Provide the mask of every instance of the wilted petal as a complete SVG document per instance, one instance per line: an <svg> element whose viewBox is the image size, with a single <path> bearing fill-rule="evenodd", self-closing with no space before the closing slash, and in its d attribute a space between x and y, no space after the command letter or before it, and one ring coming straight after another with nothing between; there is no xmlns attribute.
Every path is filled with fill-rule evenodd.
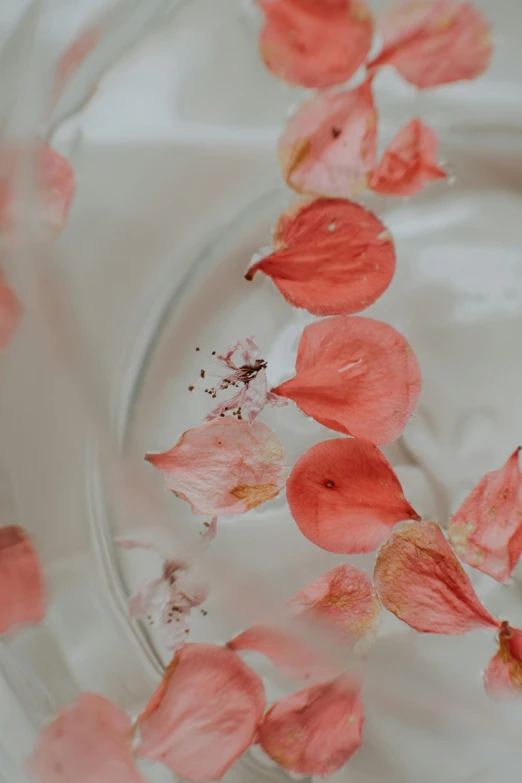
<svg viewBox="0 0 522 783"><path fill-rule="evenodd" d="M390 537L378 554L374 574L374 583L384 606L390 611L413 628L421 632L458 635L480 628L492 629L499 628L499 622L489 614L479 601L469 579L450 546L445 539L438 525L432 522L410 523Z"/></svg>
<svg viewBox="0 0 522 783"><path fill-rule="evenodd" d="M305 327L298 348L295 377L272 390L277 394L293 400L303 412L330 429L369 440L377 444L390 443L401 435L417 404L421 388L420 370L416 358L404 337L388 324L367 318L355 316L349 317L340 316L321 320Z"/></svg>
<svg viewBox="0 0 522 783"><path fill-rule="evenodd" d="M498 635L499 645L499 651L491 660L484 674L484 684L487 692L492 698L501 700L517 697L522 697L522 631L511 628L507 622L503 622Z"/></svg>
<svg viewBox="0 0 522 783"><path fill-rule="evenodd" d="M326 776L343 766L362 743L363 706L359 693L359 685L346 678L342 677L328 683L312 686L277 701L268 711L259 729L259 743L267 754L285 769L305 775Z"/></svg>
<svg viewBox="0 0 522 783"><path fill-rule="evenodd" d="M256 0L265 15L265 23L260 36L260 50L267 67L279 78L290 83L311 88L321 88L346 82L364 61L371 46L373 31L373 20L366 3L362 0L270 0Z"/></svg>
<svg viewBox="0 0 522 783"><path fill-rule="evenodd" d="M177 777L197 782L218 780L253 741L265 707L264 689L260 678L229 648L208 644L187 644L175 657L166 674L165 680L139 719L141 742L136 752L139 757L159 761L169 767Z"/></svg>
<svg viewBox="0 0 522 783"><path fill-rule="evenodd" d="M359 651L364 651L372 642L377 631L380 615L380 602L368 576L362 571L347 563L330 571L312 582L300 591L285 604L294 617L316 622L339 642ZM245 650L258 652L269 658L280 671L289 676L301 679L325 679L333 674L332 663L329 659L291 633L277 627L268 625L256 625L248 629L229 642L228 646L235 650Z"/></svg>
<svg viewBox="0 0 522 783"><path fill-rule="evenodd" d="M393 65L405 79L420 88L428 88L457 81L474 79L484 72L489 65L493 49L490 26L479 10L470 3L457 0L407 0L391 6L377 21L384 40L382 52L369 66L370 72L385 65Z"/></svg>
<svg viewBox="0 0 522 783"><path fill-rule="evenodd" d="M230 418L217 419L185 432L173 448L162 454L147 454L145 458L166 476L166 488L190 504L194 513L219 515L243 513L276 496L283 488L288 472L285 456L278 438L267 426L257 421L250 423Z"/></svg>
<svg viewBox="0 0 522 783"><path fill-rule="evenodd" d="M375 550L390 534L395 524L402 520L421 519L405 498L400 484L390 464L376 446L365 440L343 438L324 441L315 445L299 458L287 482L287 497L291 513L303 534L316 545L327 551L345 554L370 552Z"/></svg>
<svg viewBox="0 0 522 783"><path fill-rule="evenodd" d="M44 618L46 606L43 578L36 553L26 533L22 528L15 526L0 527L0 633L4 633L20 625L39 622Z"/></svg>
<svg viewBox="0 0 522 783"><path fill-rule="evenodd" d="M423 123L419 118L415 118L395 136L386 149L378 166L372 175L369 185L370 189L385 195L410 196L420 192L430 181L447 178L447 173L437 163L438 140L435 132Z"/></svg>
<svg viewBox="0 0 522 783"><path fill-rule="evenodd" d="M289 121L278 147L279 160L284 178L288 185L299 193L323 196L350 198L366 188L370 173L375 169L377 144L377 116L373 100L372 84L370 80L355 89L331 92L320 94L300 107Z"/></svg>
<svg viewBox="0 0 522 783"><path fill-rule="evenodd" d="M486 474L463 503L451 520L449 526L449 536L454 548L461 560L501 582L506 582L515 568L522 553L522 476L519 465L519 447L502 468L496 471Z"/></svg>
<svg viewBox="0 0 522 783"><path fill-rule="evenodd" d="M84 693L78 697L74 703L60 711L55 719L40 732L30 764L31 772L39 783L114 783L145 783L133 762L131 748L131 719L113 703L96 694Z"/></svg>
<svg viewBox="0 0 522 783"><path fill-rule="evenodd" d="M18 324L22 311L20 303L14 291L8 285L5 280L4 273L0 269L0 350L4 349L10 340Z"/></svg>
<svg viewBox="0 0 522 783"><path fill-rule="evenodd" d="M395 269L395 253L392 237L381 222L370 212L358 204L342 199L317 199L311 202L299 203L297 207L281 216L274 237L275 251L254 265L245 276L251 281L258 270L271 277L284 298L293 306L303 308L316 315L349 314L359 312L375 302L391 283Z"/></svg>

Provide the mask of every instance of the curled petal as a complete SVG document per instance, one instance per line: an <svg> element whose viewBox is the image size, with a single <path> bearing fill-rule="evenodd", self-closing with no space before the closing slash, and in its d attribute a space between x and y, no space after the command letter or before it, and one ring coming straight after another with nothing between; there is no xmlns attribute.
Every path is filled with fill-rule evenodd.
<svg viewBox="0 0 522 783"><path fill-rule="evenodd" d="M13 335L20 319L22 310L20 303L14 291L8 285L5 281L4 274L0 270L0 350L4 349Z"/></svg>
<svg viewBox="0 0 522 783"><path fill-rule="evenodd" d="M130 718L113 703L96 694L84 693L78 697L74 703L60 711L55 719L40 732L30 764L31 773L39 783L110 783L145 783L134 764L131 751L132 735Z"/></svg>
<svg viewBox="0 0 522 783"><path fill-rule="evenodd" d="M410 523L391 536L378 554L374 574L374 583L383 604L386 608L417 631L431 633L458 635L480 628L495 629L501 624L483 607L475 593L469 579L442 533L438 525L432 522Z"/></svg>
<svg viewBox="0 0 522 783"><path fill-rule="evenodd" d="M312 686L279 700L268 710L260 727L258 735L260 745L269 756L286 770L306 775L327 776L344 765L362 743L363 706L359 693L359 685L344 677L330 682Z"/></svg>
<svg viewBox="0 0 522 783"><path fill-rule="evenodd" d="M430 181L447 178L447 173L437 163L438 140L435 132L423 123L419 118L415 118L397 134L386 149L378 166L372 175L369 185L370 189L385 195L410 196L420 192Z"/></svg>
<svg viewBox="0 0 522 783"><path fill-rule="evenodd" d="M177 777L197 782L218 780L253 741L265 707L264 689L260 678L232 651L224 647L207 644L187 644L175 657L166 674L164 681L139 719L141 742L136 752L138 757L159 761L169 767Z"/></svg>
<svg viewBox="0 0 522 783"><path fill-rule="evenodd" d="M386 65L393 65L405 79L420 88L429 88L457 81L474 79L483 73L489 65L493 49L490 26L479 10L470 3L459 0L405 0L394 5L382 14L377 23L384 39L382 51L369 66L370 72Z"/></svg>
<svg viewBox="0 0 522 783"><path fill-rule="evenodd" d="M292 516L305 536L324 550L343 554L372 552L387 538L398 521L421 519L405 498L399 481L390 465L378 448L368 441L342 438L324 441L311 447L297 462L287 482L287 498Z"/></svg>
<svg viewBox="0 0 522 783"><path fill-rule="evenodd" d="M245 275L250 281L258 270L271 277L284 298L293 306L303 308L315 315L351 314L361 311L376 301L391 283L395 269L395 253L392 237L381 222L370 212L358 204L342 199L320 199L298 204L297 208L281 216L274 237L275 251L255 264Z"/></svg>
<svg viewBox="0 0 522 783"><path fill-rule="evenodd" d="M288 472L285 456L278 438L267 426L257 421L250 423L230 418L214 420L184 433L173 448L162 454L147 454L145 458L166 476L166 488L190 504L194 513L216 515L241 514L276 496L283 488Z"/></svg>
<svg viewBox="0 0 522 783"><path fill-rule="evenodd" d="M296 376L273 390L277 394L293 400L303 412L328 428L379 444L389 443L399 437L417 404L421 388L420 370L416 358L404 337L388 324L367 318L355 316L350 317L338 316L305 326L299 345L296 363Z"/></svg>
<svg viewBox="0 0 522 783"><path fill-rule="evenodd" d="M498 635L499 649L497 653L491 660L484 674L484 683L486 691L492 698L502 700L522 697L522 631L511 628L507 622L503 622Z"/></svg>
<svg viewBox="0 0 522 783"><path fill-rule="evenodd" d="M451 520L448 528L450 540L460 559L501 582L506 582L509 578L522 554L522 475L519 465L519 447L502 468L496 471L486 474L463 503Z"/></svg>
<svg viewBox="0 0 522 783"><path fill-rule="evenodd" d="M355 89L324 93L303 104L291 118L279 143L278 154L283 176L288 185L299 193L323 196L350 198L366 188L371 171L375 168L377 143L377 116L372 93L372 81L368 80Z"/></svg>
<svg viewBox="0 0 522 783"><path fill-rule="evenodd" d="M278 78L293 84L311 88L321 88L345 82L350 78L365 59L371 46L373 31L373 20L364 0L263 0L256 0L265 15L265 23L260 36L260 50L266 65Z"/></svg>
<svg viewBox="0 0 522 783"><path fill-rule="evenodd" d="M40 622L44 618L46 606L43 578L36 553L26 533L22 528L14 526L0 527L0 633L4 633L20 625Z"/></svg>

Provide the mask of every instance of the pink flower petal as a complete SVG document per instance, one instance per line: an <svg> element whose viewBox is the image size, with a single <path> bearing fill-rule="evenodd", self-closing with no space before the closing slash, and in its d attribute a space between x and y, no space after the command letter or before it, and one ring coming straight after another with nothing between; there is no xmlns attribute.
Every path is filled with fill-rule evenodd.
<svg viewBox="0 0 522 783"><path fill-rule="evenodd" d="M448 531L451 542L460 559L501 582L507 582L522 554L522 475L519 465L519 447L501 469L485 475L464 502L450 521Z"/></svg>
<svg viewBox="0 0 522 783"><path fill-rule="evenodd" d="M176 656L158 693L154 695L152 704L139 719L141 742L137 750L138 757L159 761L169 767L176 776L195 782L218 780L253 741L265 707L264 689L260 678L233 652L225 647L207 644L187 644Z"/></svg>
<svg viewBox="0 0 522 783"><path fill-rule="evenodd" d="M39 226L45 238L52 237L63 229L75 190L75 181L74 172L69 162L50 147L41 139L36 146L36 171L37 185L40 191L41 213L38 217ZM3 150L0 160L0 231L11 234L17 226L19 218L25 206L19 202L15 187L15 182L20 159L20 151L15 148Z"/></svg>
<svg viewBox="0 0 522 783"><path fill-rule="evenodd" d="M296 376L272 391L293 400L303 412L328 428L380 444L392 442L401 435L417 404L421 388L420 372L416 358L406 340L392 326L372 319L355 316L347 317L340 316L321 320L305 327L299 345L296 363Z"/></svg>
<svg viewBox="0 0 522 783"><path fill-rule="evenodd" d="M498 635L499 649L497 653L491 660L484 674L484 683L486 691L492 698L502 700L522 697L522 631L511 628L507 622L503 622Z"/></svg>
<svg viewBox="0 0 522 783"><path fill-rule="evenodd" d="M275 251L261 260L248 271L246 278L251 281L258 270L272 278L282 295L293 306L303 308L316 315L349 314L359 312L376 301L389 285L395 272L395 252L391 236L382 223L371 213L358 204L342 199L317 199L310 202L299 203L296 208L281 216L274 237Z"/></svg>
<svg viewBox="0 0 522 783"><path fill-rule="evenodd" d="M288 472L285 456L278 438L267 426L257 421L250 423L230 418L223 418L214 420L184 433L173 448L162 454L147 454L145 458L166 476L166 488L190 504L194 513L218 516L229 514L241 514L276 496L283 488Z"/></svg>
<svg viewBox="0 0 522 783"><path fill-rule="evenodd" d="M22 313L22 309L19 301L14 291L8 285L5 280L4 273L0 269L0 351L6 347L13 335L16 329Z"/></svg>
<svg viewBox="0 0 522 783"><path fill-rule="evenodd" d="M361 0L305 0L257 0L265 16L265 23L260 36L260 50L266 65L279 79L298 85L313 88L322 88L347 81L364 61L371 46L373 31L373 20L366 3Z"/></svg>
<svg viewBox="0 0 522 783"><path fill-rule="evenodd" d="M437 165L437 159L438 141L435 132L423 123L419 118L415 118L406 127L402 128L388 146L378 166L372 175L369 185L370 189L385 195L410 196L420 192L430 181L447 178L447 173Z"/></svg>
<svg viewBox="0 0 522 783"><path fill-rule="evenodd" d="M420 88L428 88L457 81L474 79L484 72L489 65L493 49L490 26L479 10L470 3L457 0L406 0L393 5L381 15L378 24L384 39L383 49L379 55L369 66L371 72L385 65L393 65L405 79Z"/></svg>
<svg viewBox="0 0 522 783"><path fill-rule="evenodd" d="M343 766L362 743L363 706L359 693L359 685L342 676L331 682L312 686L277 701L268 711L259 729L259 743L267 754L286 770L306 775L327 776Z"/></svg>
<svg viewBox="0 0 522 783"><path fill-rule="evenodd" d="M294 616L317 622L336 637L339 642L360 651L366 649L372 642L377 631L380 615L380 602L368 576L362 571L348 564L344 564L330 571L309 584L288 601L286 605ZM324 679L332 674L332 665L330 661L291 633L277 627L268 625L256 625L248 629L230 641L228 645L231 649L258 652L269 658L282 673L298 679Z"/></svg>
<svg viewBox="0 0 522 783"><path fill-rule="evenodd" d="M321 93L300 107L291 118L279 143L278 153L283 176L288 185L299 193L322 196L350 198L366 188L371 173L375 167L377 146L377 116L373 100L372 84L370 79L355 89Z"/></svg>
<svg viewBox="0 0 522 783"><path fill-rule="evenodd" d="M420 520L419 516L405 498L400 484L390 464L376 446L364 440L342 438L324 441L311 447L297 462L287 483L287 497L291 513L303 534L316 545L327 551L345 554L371 552L387 539L396 523L409 519Z"/></svg>
<svg viewBox="0 0 522 783"><path fill-rule="evenodd" d="M432 522L410 523L391 536L378 553L374 574L374 583L384 606L395 615L413 628L421 632L457 635L480 628L495 629L501 625L483 607L475 593L469 579L443 535L438 525Z"/></svg>
<svg viewBox="0 0 522 783"><path fill-rule="evenodd" d="M43 578L36 553L26 533L22 528L14 526L0 527L0 633L4 633L20 625L40 622L45 616L46 605Z"/></svg>
<svg viewBox="0 0 522 783"><path fill-rule="evenodd" d="M39 783L123 783L145 783L132 760L132 724L130 718L113 703L96 694L84 693L78 697L74 703L60 711L55 719L40 732L30 764L31 772Z"/></svg>

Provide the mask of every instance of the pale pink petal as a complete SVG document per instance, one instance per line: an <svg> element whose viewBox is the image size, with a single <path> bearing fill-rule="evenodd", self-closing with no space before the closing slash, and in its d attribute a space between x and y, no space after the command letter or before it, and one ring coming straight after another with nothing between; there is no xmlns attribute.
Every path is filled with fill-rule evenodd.
<svg viewBox="0 0 522 783"><path fill-rule="evenodd" d="M321 93L308 102L302 105L289 121L279 144L279 159L284 179L290 187L300 193L322 196L350 198L366 188L370 174L376 166L377 117L373 99L371 79L355 89Z"/></svg>
<svg viewBox="0 0 522 783"><path fill-rule="evenodd" d="M145 783L132 760L132 721L126 714L110 701L96 694L84 693L77 698L75 702L61 710L55 719L40 732L30 764L30 771L38 783Z"/></svg>
<svg viewBox="0 0 522 783"><path fill-rule="evenodd" d="M115 542L118 547L125 550L140 549L151 551L158 555L161 559L165 559L161 549L158 545L151 542L139 539L133 539L123 537L115 539Z"/></svg>
<svg viewBox="0 0 522 783"><path fill-rule="evenodd" d="M369 66L370 73L385 65L393 65L405 79L420 88L429 88L456 81L474 79L484 72L489 65L493 49L490 26L481 13L473 4L459 0L405 0L393 5L379 17L378 25L383 37L383 50Z"/></svg>
<svg viewBox="0 0 522 783"><path fill-rule="evenodd" d="M3 272L0 269L0 351L6 347L13 335L16 329L22 313L22 307L15 293L6 282Z"/></svg>
<svg viewBox="0 0 522 783"><path fill-rule="evenodd" d="M176 776L197 783L218 780L254 740L265 706L264 690L260 678L230 649L216 645L188 643L175 657L162 684L139 719L141 742L136 752L138 757L158 761L169 767Z"/></svg>
<svg viewBox="0 0 522 783"><path fill-rule="evenodd" d="M241 514L276 496L284 486L288 473L288 469L284 453L278 438L267 426L257 421L250 423L222 417L184 433L173 448L162 454L147 454L145 458L166 476L166 488L190 504L194 513L220 516L227 514Z"/></svg>
<svg viewBox="0 0 522 783"><path fill-rule="evenodd" d="M373 173L369 184L369 188L384 195L411 196L419 192L432 181L447 178L447 172L437 164L438 141L435 132L423 123L419 118L415 118L408 125L401 129L386 149L379 164Z"/></svg>
<svg viewBox="0 0 522 783"><path fill-rule="evenodd" d="M38 227L43 238L52 237L63 229L75 190L75 179L74 172L69 162L41 140L36 143L35 154L36 181L39 192L39 202L40 212L37 217ZM25 205L20 202L16 187L16 180L21 158L19 149L15 147L3 149L0 158L0 231L10 234L17 227L25 211Z"/></svg>
<svg viewBox="0 0 522 783"><path fill-rule="evenodd" d="M420 370L416 358L404 337L387 324L367 318L355 316L347 317L339 316L321 320L305 327L299 345L296 363L296 376L271 391L294 401L303 412L330 429L381 444L392 442L401 435L417 404L421 388Z"/></svg>
<svg viewBox="0 0 522 783"><path fill-rule="evenodd" d="M498 635L499 649L497 653L491 660L484 674L484 683L486 691L492 698L502 700L522 697L522 630L511 628L507 622L503 622Z"/></svg>
<svg viewBox="0 0 522 783"><path fill-rule="evenodd" d="M454 548L461 560L501 582L507 582L522 555L522 475L519 465L519 448L518 447L503 467L496 471L486 474L463 503L449 523L449 537Z"/></svg>
<svg viewBox="0 0 522 783"><path fill-rule="evenodd" d="M287 482L287 497L291 513L302 533L316 545L328 551L344 554L374 551L390 534L393 528L398 522L410 519L419 520L419 516L405 498L400 483L391 466L378 448L366 440L341 438L324 441L313 446L299 458Z"/></svg>
<svg viewBox="0 0 522 783"><path fill-rule="evenodd" d="M38 559L28 535L22 528L15 526L0 527L0 634L8 632L20 625L40 622L45 616L46 606L44 582Z"/></svg>
<svg viewBox="0 0 522 783"><path fill-rule="evenodd" d="M362 743L363 705L360 696L360 686L344 676L328 683L312 686L279 700L268 711L259 729L258 740L264 751L284 769L305 775L327 776L343 766Z"/></svg>
<svg viewBox="0 0 522 783"><path fill-rule="evenodd" d="M357 203L342 199L319 198L309 202L300 202L280 217L274 236L274 252L264 257L250 268L245 276L248 281L259 271L270 277L286 300L293 306L305 309L315 315L351 314L363 310L377 300L391 283L395 270L395 253L392 237L383 224L375 215Z"/></svg>
<svg viewBox="0 0 522 783"><path fill-rule="evenodd" d="M163 605L168 599L168 588L162 576L145 584L143 588L129 599L129 610L132 617L146 617L150 616L152 618L162 611Z"/></svg>
<svg viewBox="0 0 522 783"><path fill-rule="evenodd" d="M260 36L260 50L266 65L279 79L298 85L313 88L322 88L347 81L364 61L370 49L373 31L373 22L371 14L364 0L270 0L257 0L265 16L265 23Z"/></svg>
<svg viewBox="0 0 522 783"><path fill-rule="evenodd" d="M206 527L205 531L202 536L201 543L205 550L209 545L215 538L217 534L217 528L218 518L214 516L209 523L205 523Z"/></svg>
<svg viewBox="0 0 522 783"><path fill-rule="evenodd" d="M481 628L488 629L497 629L500 623L487 612L476 595L469 579L450 546L445 539L438 525L432 522L419 522L409 524L391 536L381 549L377 558L374 574L374 583L384 607L413 628L421 632L456 635Z"/></svg>

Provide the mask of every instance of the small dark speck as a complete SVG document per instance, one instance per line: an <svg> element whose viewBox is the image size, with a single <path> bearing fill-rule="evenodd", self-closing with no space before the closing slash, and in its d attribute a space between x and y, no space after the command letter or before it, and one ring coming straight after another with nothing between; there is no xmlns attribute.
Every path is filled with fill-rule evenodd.
<svg viewBox="0 0 522 783"><path fill-rule="evenodd" d="M213 356L216 355L216 351L212 351L212 354Z"/></svg>
<svg viewBox="0 0 522 783"><path fill-rule="evenodd" d="M202 615L205 616L209 615L207 611L202 609L203 610L200 610Z"/></svg>
<svg viewBox="0 0 522 783"><path fill-rule="evenodd" d="M220 417L225 417L225 415L226 414L222 413L221 412Z"/></svg>
<svg viewBox="0 0 522 783"><path fill-rule="evenodd" d="M331 129L331 131L333 138L338 138L341 134L341 130L335 127Z"/></svg>
<svg viewBox="0 0 522 783"><path fill-rule="evenodd" d="M188 388L188 390L192 392L193 391L195 387L192 385L191 384Z"/></svg>
<svg viewBox="0 0 522 783"><path fill-rule="evenodd" d="M208 528L209 526L210 528L210 523L208 522L204 522L204 526Z"/></svg>
<svg viewBox="0 0 522 783"><path fill-rule="evenodd" d="M205 377L205 370L202 369L200 372L200 377L203 378Z"/></svg>
<svg viewBox="0 0 522 783"><path fill-rule="evenodd" d="M330 480L326 482L325 485L328 488L333 488L335 486L333 481Z"/></svg>
<svg viewBox="0 0 522 783"><path fill-rule="evenodd" d="M197 351L200 351L200 348L198 347L197 346L195 350Z"/></svg>

